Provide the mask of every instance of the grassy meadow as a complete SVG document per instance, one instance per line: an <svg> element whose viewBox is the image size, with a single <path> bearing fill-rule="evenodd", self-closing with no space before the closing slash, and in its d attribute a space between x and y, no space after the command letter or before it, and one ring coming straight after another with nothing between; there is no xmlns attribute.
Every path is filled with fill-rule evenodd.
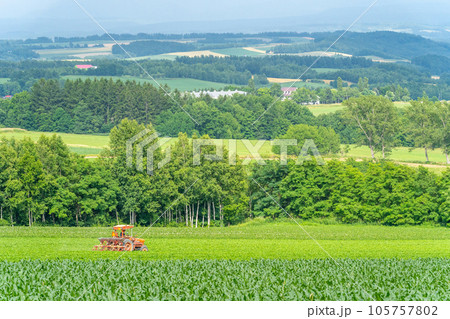
<svg viewBox="0 0 450 319"><path fill-rule="evenodd" d="M392 160L402 162L407 162L420 163L426 161L424 150L420 148L412 149L404 147L399 147L394 149L388 158ZM346 155L347 157L360 158L371 158L370 149L366 146L351 146L349 151ZM428 153L430 162L435 163L441 163L445 164L446 160L445 156L439 148L434 150L429 150ZM381 153L377 153L376 156L381 159Z"/></svg>
<svg viewBox="0 0 450 319"><path fill-rule="evenodd" d="M28 131L20 129L10 129L0 128L0 139L3 137L20 139L29 138L34 141L37 141L41 135L50 136L54 134L61 136L63 141L67 144L70 150L78 154L87 156L92 155L98 155L101 151L104 148L108 145L109 141L109 135L100 135L78 134L59 133L43 132L38 132Z"/></svg>

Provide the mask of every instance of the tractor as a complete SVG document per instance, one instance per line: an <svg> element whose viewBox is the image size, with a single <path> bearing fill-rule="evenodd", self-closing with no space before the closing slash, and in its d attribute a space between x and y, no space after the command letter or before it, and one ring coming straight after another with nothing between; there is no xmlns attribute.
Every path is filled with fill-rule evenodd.
<svg viewBox="0 0 450 319"><path fill-rule="evenodd" d="M133 237L131 233L131 237L126 234L126 230L133 228L135 226L129 225L117 225L113 227L112 236L99 238L101 244L93 247L93 250L108 251L148 251L147 245L144 245L144 240L142 239Z"/></svg>

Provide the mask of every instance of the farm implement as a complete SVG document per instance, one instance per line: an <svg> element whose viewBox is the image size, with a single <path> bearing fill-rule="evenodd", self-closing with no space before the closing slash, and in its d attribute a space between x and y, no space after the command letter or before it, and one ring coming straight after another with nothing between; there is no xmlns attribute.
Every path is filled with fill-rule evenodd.
<svg viewBox="0 0 450 319"><path fill-rule="evenodd" d="M126 230L133 228L135 226L129 225L117 225L113 227L112 236L99 238L101 244L93 247L93 250L106 251L148 251L147 246L143 244L146 242L142 239L133 237L126 234Z"/></svg>

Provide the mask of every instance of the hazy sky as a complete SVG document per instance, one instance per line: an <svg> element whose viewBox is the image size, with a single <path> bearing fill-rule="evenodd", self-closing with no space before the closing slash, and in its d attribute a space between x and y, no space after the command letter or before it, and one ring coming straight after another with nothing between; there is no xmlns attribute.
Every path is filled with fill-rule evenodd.
<svg viewBox="0 0 450 319"><path fill-rule="evenodd" d="M285 0L281 1L267 0L181 0L78 0L84 7L96 17L104 19L133 19L140 23L155 23L175 21L223 20L249 18L261 18L299 16L309 13L316 13L327 9L351 7L368 7L374 0ZM55 15L67 14L72 17L83 14L75 4L73 0L0 0L0 12L8 12L7 17L22 18L28 18L37 16L50 18ZM449 0L380 0L376 6L401 4L405 6L443 6L449 9Z"/></svg>
<svg viewBox="0 0 450 319"><path fill-rule="evenodd" d="M294 31L343 30L375 0L285 0L281 1L271 0L93 0L78 0L81 5L110 32L119 33L155 32L174 33L203 32L233 32ZM0 38L18 38L42 36L99 34L104 33L83 12L72 0L0 0ZM362 30L370 30L381 28L405 30L416 24L426 29L428 25L438 25L450 30L450 0L380 0L355 26L354 30L366 23Z"/></svg>

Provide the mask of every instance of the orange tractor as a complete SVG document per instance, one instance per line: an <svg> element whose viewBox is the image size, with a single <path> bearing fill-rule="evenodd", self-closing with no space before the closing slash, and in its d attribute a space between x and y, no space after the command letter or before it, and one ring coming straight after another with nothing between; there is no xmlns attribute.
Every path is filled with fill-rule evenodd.
<svg viewBox="0 0 450 319"><path fill-rule="evenodd" d="M135 226L129 225L117 225L113 227L112 236L99 238L101 244L93 247L93 250L108 251L135 251L133 250L142 251L148 251L147 245L144 245L144 240L136 237L126 235L126 230L131 229Z"/></svg>

